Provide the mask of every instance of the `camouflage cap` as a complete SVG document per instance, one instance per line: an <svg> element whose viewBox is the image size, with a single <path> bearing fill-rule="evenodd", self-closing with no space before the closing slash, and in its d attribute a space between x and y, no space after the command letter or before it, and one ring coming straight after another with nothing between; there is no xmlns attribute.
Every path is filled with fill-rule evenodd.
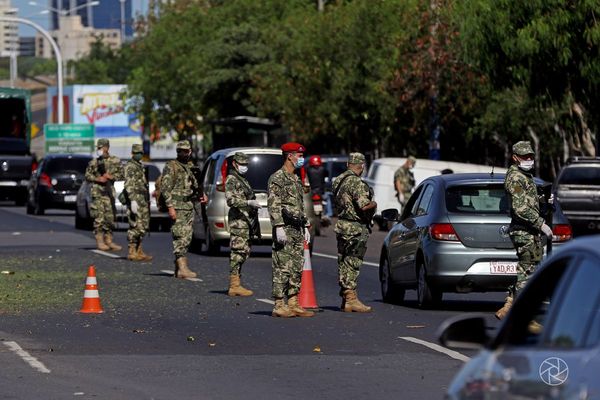
<svg viewBox="0 0 600 400"><path fill-rule="evenodd" d="M513 154L519 155L521 156L530 154L534 154L534 152L529 141L520 141L516 143L515 143L512 148Z"/></svg>
<svg viewBox="0 0 600 400"><path fill-rule="evenodd" d="M416 163L417 160L416 159L414 156L410 155L409 157L408 155L408 161L411 161L412 163Z"/></svg>
<svg viewBox="0 0 600 400"><path fill-rule="evenodd" d="M97 140L97 143L96 148L109 147L109 140L104 138L101 138Z"/></svg>
<svg viewBox="0 0 600 400"><path fill-rule="evenodd" d="M191 150L191 147L189 141L185 140L184 140L177 142L176 149L177 150Z"/></svg>
<svg viewBox="0 0 600 400"><path fill-rule="evenodd" d="M132 147L131 152L134 153L143 153L143 146L140 144L133 144Z"/></svg>
<svg viewBox="0 0 600 400"><path fill-rule="evenodd" d="M249 160L249 156L247 154L240 152L236 152L233 157L233 160L237 162L239 164L248 164Z"/></svg>
<svg viewBox="0 0 600 400"><path fill-rule="evenodd" d="M348 161L349 164L359 164L367 162L365 156L361 153L355 152L349 154Z"/></svg>

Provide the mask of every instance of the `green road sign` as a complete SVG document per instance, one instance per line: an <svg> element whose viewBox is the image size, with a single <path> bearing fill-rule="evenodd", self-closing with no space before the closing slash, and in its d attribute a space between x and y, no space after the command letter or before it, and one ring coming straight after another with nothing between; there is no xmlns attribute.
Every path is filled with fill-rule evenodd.
<svg viewBox="0 0 600 400"><path fill-rule="evenodd" d="M91 124L47 124L44 126L45 144L45 149L46 153L92 153L94 149L94 141L95 127Z"/></svg>

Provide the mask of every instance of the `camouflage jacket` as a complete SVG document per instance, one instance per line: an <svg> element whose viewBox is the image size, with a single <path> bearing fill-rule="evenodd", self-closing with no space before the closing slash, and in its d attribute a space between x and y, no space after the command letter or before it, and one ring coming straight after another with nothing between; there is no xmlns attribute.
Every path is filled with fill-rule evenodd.
<svg viewBox="0 0 600 400"><path fill-rule="evenodd" d="M539 199L536 186L532 174L520 170L516 165L511 165L506 175L504 185L505 189L508 194L510 203L511 225L511 230L526 230L535 233L540 232L544 220L540 215Z"/></svg>
<svg viewBox="0 0 600 400"><path fill-rule="evenodd" d="M361 208L367 206L371 201L371 197L368 185L357 175L352 170L347 170L336 178L332 187L335 198L334 198L339 219L364 223L365 221Z"/></svg>
<svg viewBox="0 0 600 400"><path fill-rule="evenodd" d="M229 215L229 220L238 219L249 220L250 216L249 215L250 208L247 203L247 201L255 198L253 190L247 180L236 171L232 169L227 176L225 186L225 193L227 204L230 208Z"/></svg>
<svg viewBox="0 0 600 400"><path fill-rule="evenodd" d="M189 210L193 209L194 203L200 199L194 197L198 197L199 189L197 181L191 169L193 165L190 161L186 165L177 160L169 160L166 164L163 170L160 187L167 207L172 207L176 209Z"/></svg>
<svg viewBox="0 0 600 400"><path fill-rule="evenodd" d="M285 225L283 217L283 208L297 218L307 220L304 208L303 195L304 193L302 184L299 177L294 174L290 174L283 167L270 176L268 183L268 209L270 216L271 223L273 227Z"/></svg>
<svg viewBox="0 0 600 400"><path fill-rule="evenodd" d="M148 182L145 173L143 164L139 161L131 159L125 164L125 179L124 188L126 191L130 201L136 201L140 207L147 207L149 198L149 193Z"/></svg>
<svg viewBox="0 0 600 400"><path fill-rule="evenodd" d="M396 188L396 181L400 181L403 190L404 196L410 196L410 195L415 184L414 176L411 170L402 166L396 170L394 176L394 188Z"/></svg>
<svg viewBox="0 0 600 400"><path fill-rule="evenodd" d="M123 169L119 158L112 155L106 158L102 158L102 163L100 163L98 158L92 159L87 166L85 176L86 180L92 184L91 193L92 197L110 196L115 197L114 185L114 181L121 180L124 178ZM95 182L95 179L103 175L100 171L103 163L105 172L107 172L113 176L113 180L105 183L99 183Z"/></svg>

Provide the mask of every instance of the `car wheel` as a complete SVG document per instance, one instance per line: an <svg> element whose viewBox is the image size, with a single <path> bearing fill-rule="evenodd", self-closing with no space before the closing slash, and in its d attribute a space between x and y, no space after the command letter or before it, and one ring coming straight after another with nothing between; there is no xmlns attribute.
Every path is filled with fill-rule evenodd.
<svg viewBox="0 0 600 400"><path fill-rule="evenodd" d="M43 215L45 211L44 207L39 198L38 199L34 206L33 213L36 215Z"/></svg>
<svg viewBox="0 0 600 400"><path fill-rule="evenodd" d="M80 215L76 208L75 215L75 227L76 229L85 230L92 230L93 226L93 222L90 218L86 218Z"/></svg>
<svg viewBox="0 0 600 400"><path fill-rule="evenodd" d="M417 303L420 308L428 308L440 303L442 299L442 292L437 289L433 287L429 284L426 270L424 265L421 263L418 268L417 275Z"/></svg>
<svg viewBox="0 0 600 400"><path fill-rule="evenodd" d="M405 294L405 289L394 284L391 276L388 257L384 255L380 262L379 270L379 274L381 286L381 291L382 297L384 302L389 303L396 304L400 303L404 300Z"/></svg>
<svg viewBox="0 0 600 400"><path fill-rule="evenodd" d="M219 253L220 249L220 245L217 244L212 237L210 229L207 228L206 231L204 243L204 252L208 255L216 255Z"/></svg>
<svg viewBox="0 0 600 400"><path fill-rule="evenodd" d="M22 207L23 206L27 203L27 194L18 194L15 199L15 205L18 206Z"/></svg>

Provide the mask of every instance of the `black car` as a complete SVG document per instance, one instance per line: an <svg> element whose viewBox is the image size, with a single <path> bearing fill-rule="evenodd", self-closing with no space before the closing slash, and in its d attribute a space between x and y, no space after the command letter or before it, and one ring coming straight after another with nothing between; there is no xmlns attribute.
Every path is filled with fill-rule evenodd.
<svg viewBox="0 0 600 400"><path fill-rule="evenodd" d="M491 337L486 317L473 315L453 317L441 326L438 335L443 346L467 349L483 349L461 368L446 392L446 399L587 399L598 398L600 391L600 381L597 374L600 369L600 252L600 235L576 239L565 245L542 263L520 294L496 334Z"/></svg>
<svg viewBox="0 0 600 400"><path fill-rule="evenodd" d="M28 194L26 206L28 214L42 215L46 209L75 209L78 191L85 179L85 171L88 164L92 158L88 155L64 154L50 154L43 158L40 162L36 170L32 175L28 187Z"/></svg>

